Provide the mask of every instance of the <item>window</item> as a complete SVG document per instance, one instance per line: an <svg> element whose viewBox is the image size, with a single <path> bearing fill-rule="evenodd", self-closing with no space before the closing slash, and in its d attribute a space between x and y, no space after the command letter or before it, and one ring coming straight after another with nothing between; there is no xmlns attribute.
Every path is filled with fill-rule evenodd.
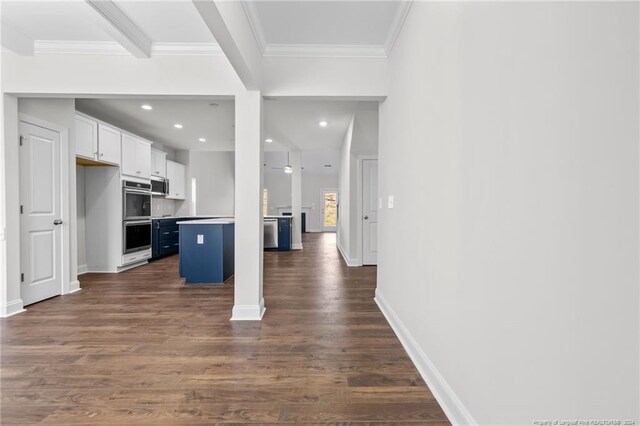
<svg viewBox="0 0 640 426"><path fill-rule="evenodd" d="M262 199L263 205L263 216L267 216L268 214L268 191L265 187L265 189L263 189L263 201Z"/></svg>

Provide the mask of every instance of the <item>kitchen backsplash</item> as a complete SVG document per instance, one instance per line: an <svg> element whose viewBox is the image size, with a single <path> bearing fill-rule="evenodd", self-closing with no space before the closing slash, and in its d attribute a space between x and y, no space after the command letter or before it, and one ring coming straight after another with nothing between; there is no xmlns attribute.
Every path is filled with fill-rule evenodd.
<svg viewBox="0 0 640 426"><path fill-rule="evenodd" d="M175 200L169 200L164 198L160 196L152 196L152 216L155 217L167 216L168 215L172 216L176 214L177 205Z"/></svg>

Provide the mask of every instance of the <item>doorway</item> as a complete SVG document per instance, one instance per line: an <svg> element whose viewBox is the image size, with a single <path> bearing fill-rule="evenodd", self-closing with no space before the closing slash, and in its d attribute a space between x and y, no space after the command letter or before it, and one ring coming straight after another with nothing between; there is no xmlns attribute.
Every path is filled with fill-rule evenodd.
<svg viewBox="0 0 640 426"><path fill-rule="evenodd" d="M378 173L377 160L373 159L362 159L362 261L363 265L377 265L377 240L378 188Z"/></svg>
<svg viewBox="0 0 640 426"><path fill-rule="evenodd" d="M38 125L25 121L20 121L20 235L21 297L25 306L63 293L62 288L64 271L63 264L63 237L61 167L61 133L44 125Z"/></svg>
<svg viewBox="0 0 640 426"><path fill-rule="evenodd" d="M323 190L322 195L322 232L336 232L337 226L337 214L338 196L338 192L334 190Z"/></svg>

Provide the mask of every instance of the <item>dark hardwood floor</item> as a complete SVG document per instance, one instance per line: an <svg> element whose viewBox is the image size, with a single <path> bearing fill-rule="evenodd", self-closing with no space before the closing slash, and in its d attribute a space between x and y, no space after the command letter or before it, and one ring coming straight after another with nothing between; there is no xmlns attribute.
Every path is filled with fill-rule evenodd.
<svg viewBox="0 0 640 426"><path fill-rule="evenodd" d="M177 257L168 258L119 274L88 274L81 276L82 291L29 306L27 312L1 321L1 424L24 424L37 423L60 424L333 423L422 424L439 425L450 424L374 302L376 267L347 268L335 247L335 234L304 234L304 250L290 253L265 253L264 289L267 311L262 322L229 322L233 299L233 281L220 286L185 286L177 274Z"/></svg>

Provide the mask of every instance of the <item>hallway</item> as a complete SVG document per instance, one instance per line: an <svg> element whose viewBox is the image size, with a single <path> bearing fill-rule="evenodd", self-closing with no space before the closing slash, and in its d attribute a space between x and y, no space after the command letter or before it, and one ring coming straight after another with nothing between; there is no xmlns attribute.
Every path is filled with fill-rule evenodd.
<svg viewBox="0 0 640 426"><path fill-rule="evenodd" d="M267 310L262 322L229 322L233 298L233 282L218 286L184 286L177 275L177 255L119 274L86 274L81 277L82 291L77 294L54 298L29 307L26 313L2 320L1 420L3 424L57 423L138 423L168 424L223 423L285 423L362 422L450 424L373 300L376 276L376 267L347 268L335 245L335 234L303 234L304 250L289 253L269 252L264 255L264 292Z"/></svg>

